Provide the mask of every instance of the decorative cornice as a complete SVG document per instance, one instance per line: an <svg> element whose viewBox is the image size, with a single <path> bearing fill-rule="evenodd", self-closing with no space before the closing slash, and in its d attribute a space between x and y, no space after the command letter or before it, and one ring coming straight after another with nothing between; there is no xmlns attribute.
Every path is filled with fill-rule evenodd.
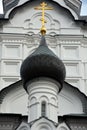
<svg viewBox="0 0 87 130"><path fill-rule="evenodd" d="M59 128L60 128L63 126L61 125L62 123L60 122L65 122L69 128L70 130L74 130L77 129L78 130L79 129L84 130L82 129L86 130L87 128L87 115L85 114L72 114L68 115L60 116L58 117L59 121ZM65 127L63 127L63 128L64 128ZM61 124L60 124L60 123L61 123ZM61 127L60 127L60 126L61 126Z"/></svg>
<svg viewBox="0 0 87 130"><path fill-rule="evenodd" d="M38 33L38 35L34 35L33 33L33 35L25 34L26 35L22 34L10 34L12 35L8 34L0 34L0 45L5 44L6 44L12 45L13 42L13 45L25 45L29 48L33 47L35 48L39 45L41 37ZM58 35L50 36L52 35L47 35L45 36L48 46L49 46L53 48L57 47L57 45L70 45L74 46L75 45L87 48L87 38L82 35Z"/></svg>
<svg viewBox="0 0 87 130"><path fill-rule="evenodd" d="M4 12L6 12L17 5L19 1L20 0L3 0L4 10Z"/></svg>
<svg viewBox="0 0 87 130"><path fill-rule="evenodd" d="M79 0L64 0L67 6L68 6L72 9L79 15L80 15L81 7L82 2Z"/></svg>
<svg viewBox="0 0 87 130"><path fill-rule="evenodd" d="M51 0L58 4L62 7L68 10L72 15L75 19L75 20L79 20L80 14L81 4L82 4L80 0L70 0L72 1L68 0L64 0L65 4L62 4L61 0L57 1L59 0ZM4 12L3 16L0 17L0 18L7 19L9 18L9 15L13 9L14 9L27 3L27 2L31 2L31 0L26 0L22 1L16 0L4 0L3 4L4 6Z"/></svg>
<svg viewBox="0 0 87 130"><path fill-rule="evenodd" d="M0 130L4 129L2 130L7 129L12 129L16 130L21 123L22 121L27 122L27 116L23 116L20 114L15 114L7 113L9 114L2 113L4 114L0 113Z"/></svg>

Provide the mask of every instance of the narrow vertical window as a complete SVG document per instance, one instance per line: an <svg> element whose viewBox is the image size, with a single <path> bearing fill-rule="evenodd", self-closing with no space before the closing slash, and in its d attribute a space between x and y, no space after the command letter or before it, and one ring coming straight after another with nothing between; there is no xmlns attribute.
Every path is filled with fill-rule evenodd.
<svg viewBox="0 0 87 130"><path fill-rule="evenodd" d="M44 100L41 105L41 116L46 116L46 102Z"/></svg>

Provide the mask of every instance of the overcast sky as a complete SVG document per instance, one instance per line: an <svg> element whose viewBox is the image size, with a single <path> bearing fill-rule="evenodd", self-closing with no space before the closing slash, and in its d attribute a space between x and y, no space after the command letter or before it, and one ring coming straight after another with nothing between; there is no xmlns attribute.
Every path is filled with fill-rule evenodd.
<svg viewBox="0 0 87 130"><path fill-rule="evenodd" d="M2 0L0 0L0 13L3 13L2 2Z"/></svg>
<svg viewBox="0 0 87 130"><path fill-rule="evenodd" d="M82 2L81 16L82 15L87 15L87 0L81 0ZM0 0L0 13L3 13L2 2L2 0Z"/></svg>
<svg viewBox="0 0 87 130"><path fill-rule="evenodd" d="M81 15L87 15L87 0L81 0L82 2Z"/></svg>

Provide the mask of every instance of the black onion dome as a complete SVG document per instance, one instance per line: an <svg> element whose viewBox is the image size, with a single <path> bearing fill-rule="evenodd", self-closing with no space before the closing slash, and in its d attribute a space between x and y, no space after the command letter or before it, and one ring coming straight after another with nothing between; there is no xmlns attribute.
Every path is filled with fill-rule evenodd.
<svg viewBox="0 0 87 130"><path fill-rule="evenodd" d="M61 85L62 86L64 81L66 72L65 71L65 67L62 61L49 49L46 43L45 38L46 37L42 36L40 45L39 46L31 55L26 58L22 64L20 74L21 72L21 78L23 79L24 83L24 85L31 80L36 79L34 78L45 77L50 78L55 80L59 82Z"/></svg>

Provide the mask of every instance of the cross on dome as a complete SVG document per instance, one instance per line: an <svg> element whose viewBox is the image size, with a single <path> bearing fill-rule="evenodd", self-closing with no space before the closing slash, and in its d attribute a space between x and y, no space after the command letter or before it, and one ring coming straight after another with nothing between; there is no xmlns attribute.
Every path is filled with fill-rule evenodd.
<svg viewBox="0 0 87 130"><path fill-rule="evenodd" d="M42 10L42 18L40 19L42 23L42 26L40 30L41 34L44 35L46 34L46 29L45 24L47 21L45 19L45 10L52 10L53 8L48 6L47 3L43 2L40 4L41 5L34 8L36 10Z"/></svg>

